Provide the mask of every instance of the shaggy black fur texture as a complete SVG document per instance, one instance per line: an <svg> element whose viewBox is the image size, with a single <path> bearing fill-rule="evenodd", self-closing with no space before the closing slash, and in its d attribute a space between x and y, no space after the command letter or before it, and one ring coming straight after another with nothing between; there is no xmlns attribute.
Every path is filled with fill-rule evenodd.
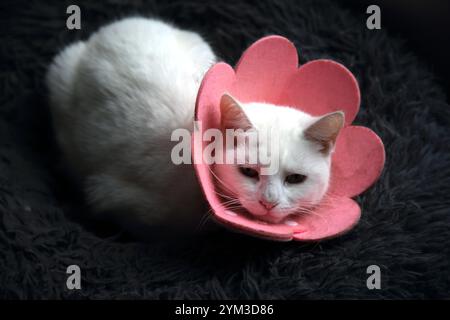
<svg viewBox="0 0 450 320"><path fill-rule="evenodd" d="M221 2L185 1L76 1L82 9L82 29L76 32L65 29L67 3L60 1L2 1L1 7L0 134L0 298L304 298L440 298L449 296L450 226L450 108L430 72L400 40L389 37L385 30L371 31L365 28L365 12L351 13L331 1L225 1ZM131 14L155 15L203 34L218 54L227 62L234 63L246 47L261 36L274 33L283 35L293 40L299 49L301 62L319 58L331 58L344 63L357 77L362 91L362 105L356 123L368 126L378 133L385 142L387 154L386 168L379 182L357 200L363 208L363 218L354 230L341 238L314 244L267 242L223 230L182 244L157 241L147 244L122 239L117 230L90 223L80 217L85 210L82 198L55 169L58 157L50 127L43 76L48 63L63 46L79 38L84 39L101 25L116 18ZM66 266L77 263L82 269L82 291L65 290ZM380 265L382 272L382 290L368 290L366 286L366 268L372 264Z"/></svg>

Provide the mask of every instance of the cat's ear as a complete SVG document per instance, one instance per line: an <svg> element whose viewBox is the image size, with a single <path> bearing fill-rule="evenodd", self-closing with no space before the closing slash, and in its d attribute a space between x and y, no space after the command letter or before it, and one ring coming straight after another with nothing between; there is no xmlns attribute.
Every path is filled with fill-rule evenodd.
<svg viewBox="0 0 450 320"><path fill-rule="evenodd" d="M244 112L238 101L229 94L225 93L221 98L220 103L221 121L221 125L222 129L241 129L246 130L253 127L253 126Z"/></svg>
<svg viewBox="0 0 450 320"><path fill-rule="evenodd" d="M333 148L337 137L340 131L344 125L344 113L341 111L337 111L323 116L316 121L305 130L304 135L307 139L319 145L319 151L324 154L328 155Z"/></svg>

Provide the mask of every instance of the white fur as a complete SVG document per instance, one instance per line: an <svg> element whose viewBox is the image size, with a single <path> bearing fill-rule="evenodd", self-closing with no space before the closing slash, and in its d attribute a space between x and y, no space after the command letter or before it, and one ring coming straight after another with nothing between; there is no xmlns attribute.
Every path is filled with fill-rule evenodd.
<svg viewBox="0 0 450 320"><path fill-rule="evenodd" d="M205 72L216 61L210 46L196 33L181 30L160 21L142 18L128 18L103 27L85 42L78 42L66 48L55 59L49 70L47 80L50 91L50 102L57 139L71 168L84 182L88 199L96 213L119 213L124 220L132 217L146 224L165 224L180 221L185 217L205 213L203 199L192 168L188 165L174 166L170 157L170 135L175 128L192 128L195 101L200 82Z"/></svg>

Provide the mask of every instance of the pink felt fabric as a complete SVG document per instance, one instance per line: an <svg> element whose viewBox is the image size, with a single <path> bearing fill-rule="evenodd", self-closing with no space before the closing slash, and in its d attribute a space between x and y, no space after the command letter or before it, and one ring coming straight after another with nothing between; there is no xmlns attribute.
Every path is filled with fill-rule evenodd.
<svg viewBox="0 0 450 320"><path fill-rule="evenodd" d="M335 151L332 158L332 173L328 195L313 213L289 219L290 224L269 224L225 210L215 192L214 180L207 165L201 160L203 143L192 142L195 169L205 195L212 209L216 220L233 229L256 236L281 241L295 240L306 241L325 239L339 235L349 230L358 222L361 214L358 204L350 198L361 193L376 181L383 169L385 158L384 147L380 138L368 128L350 125L358 113L360 101L360 95L357 81L348 69L336 62L329 60L315 60L298 67L297 49L289 40L279 36L270 36L258 40L245 51L235 69L224 63L217 63L206 74L198 92L195 117L202 122L201 132L209 128L218 128L220 121L219 99L226 91L242 102L266 102L278 105L287 105L317 116L338 110L344 111L346 120L344 128L337 139Z"/></svg>

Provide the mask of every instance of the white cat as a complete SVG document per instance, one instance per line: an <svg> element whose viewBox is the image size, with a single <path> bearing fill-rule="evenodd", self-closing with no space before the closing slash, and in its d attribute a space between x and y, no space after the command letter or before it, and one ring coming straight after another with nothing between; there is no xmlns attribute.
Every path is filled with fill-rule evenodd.
<svg viewBox="0 0 450 320"><path fill-rule="evenodd" d="M224 95L221 100L221 121L222 129L254 129L258 132L269 132L275 129L278 133L278 169L275 174L261 175L261 166L249 164L240 165L218 164L214 165L214 171L218 184L221 188L221 194L225 194L224 201L234 208L242 207L259 219L276 224L291 214L308 214L308 210L322 200L328 189L330 174L331 154L338 134L344 123L344 114L338 111L321 117L314 117L289 107L284 107L261 103L252 103L242 104L229 95ZM247 152L252 152L250 144L237 144L228 148L224 153L231 157L244 148L249 148ZM253 152L267 154L271 148L268 141L261 139Z"/></svg>
<svg viewBox="0 0 450 320"><path fill-rule="evenodd" d="M192 129L195 100L202 76L217 59L210 47L198 34L182 30L157 20L142 18L128 18L103 27L84 42L78 42L66 48L56 57L49 70L47 77L54 128L58 142L72 171L84 184L87 198L95 213L117 219L126 226L186 224L190 222L197 223L207 208L191 165L173 165L170 156L174 143L170 141L172 131L178 128ZM259 176L257 167L244 167L233 165L215 166L217 176L229 187L227 193L234 196L253 214L267 221L278 221L287 215L296 212L301 205L315 203L322 198L328 186L332 145L343 123L343 113L334 113L319 119L289 108L281 108L269 105L242 104L225 94L221 101L222 125L252 126L257 129L275 125L282 128L280 171L277 175L266 177Z"/></svg>

